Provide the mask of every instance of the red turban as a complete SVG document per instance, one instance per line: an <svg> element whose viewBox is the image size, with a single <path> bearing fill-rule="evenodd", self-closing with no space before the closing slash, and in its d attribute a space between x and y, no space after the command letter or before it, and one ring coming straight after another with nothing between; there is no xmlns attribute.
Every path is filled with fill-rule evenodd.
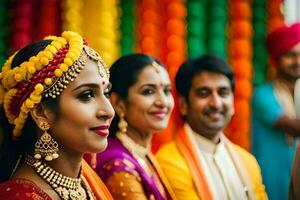
<svg viewBox="0 0 300 200"><path fill-rule="evenodd" d="M286 52L293 48L296 44L300 42L300 22L299 22L289 26L285 25L275 30L268 35L267 40L267 46L270 56L274 59L276 59L282 55Z"/></svg>

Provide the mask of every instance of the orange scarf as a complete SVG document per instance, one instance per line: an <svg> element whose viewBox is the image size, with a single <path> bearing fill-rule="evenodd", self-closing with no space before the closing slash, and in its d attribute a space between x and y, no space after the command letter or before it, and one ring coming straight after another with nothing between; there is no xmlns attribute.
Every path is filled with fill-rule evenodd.
<svg viewBox="0 0 300 200"><path fill-rule="evenodd" d="M105 185L95 171L87 164L85 160L83 160L82 165L82 173L85 178L89 184L94 194L98 200L113 200L113 198L108 190Z"/></svg>
<svg viewBox="0 0 300 200"><path fill-rule="evenodd" d="M175 142L178 148L183 155L187 162L190 169L197 192L201 200L213 200L213 194L211 190L205 175L200 159L199 159L196 151L197 147L194 142L192 137L185 133L184 125L179 128L176 136L175 137ZM229 140L225 136L224 140L226 141L226 147L228 150L236 168L239 175L243 184L248 191L247 194L249 199L255 199L255 196L248 173L244 167L234 146L228 144L231 144Z"/></svg>
<svg viewBox="0 0 300 200"><path fill-rule="evenodd" d="M194 183L200 199L205 200L212 200L213 198L212 193L206 179L204 175L204 171L200 162L198 158L197 160L197 155L194 148L191 144L192 144L191 138L188 137L184 130L184 126L180 127L175 138L175 142L180 151L183 155L187 162L192 174Z"/></svg>

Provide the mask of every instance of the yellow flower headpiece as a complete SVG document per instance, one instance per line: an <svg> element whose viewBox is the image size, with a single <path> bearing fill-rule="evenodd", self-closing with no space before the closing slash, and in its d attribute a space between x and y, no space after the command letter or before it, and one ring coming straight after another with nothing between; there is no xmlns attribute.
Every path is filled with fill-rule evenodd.
<svg viewBox="0 0 300 200"><path fill-rule="evenodd" d="M9 122L10 123L15 125L13 132L13 136L17 138L19 136L28 116L29 111L41 102L42 97L49 98L56 98L63 90L67 86L69 82L74 80L81 70L85 65L88 58L96 62L99 68L100 74L103 78L104 72L109 76L108 70L99 55L92 49L85 44L81 36L76 33L69 31L63 32L61 37L51 36L45 37L45 40L51 40L51 43L45 47L45 49L18 66L11 68L12 61L17 52L8 59L5 63L0 74L0 104L2 104Z"/></svg>

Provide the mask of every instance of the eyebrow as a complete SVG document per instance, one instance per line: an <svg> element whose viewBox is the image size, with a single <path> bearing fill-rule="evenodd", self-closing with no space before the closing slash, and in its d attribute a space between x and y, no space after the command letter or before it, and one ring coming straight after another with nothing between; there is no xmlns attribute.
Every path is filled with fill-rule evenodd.
<svg viewBox="0 0 300 200"><path fill-rule="evenodd" d="M211 90L211 88L207 86L202 86L198 87L194 89L195 91L204 90ZM231 89L231 87L229 86L221 86L217 88L218 90L221 89Z"/></svg>
<svg viewBox="0 0 300 200"><path fill-rule="evenodd" d="M158 86L155 84L147 83L149 84L144 84L141 86L139 87L141 88L147 86L154 87ZM166 83L168 84L162 84L165 86L171 86L171 83Z"/></svg>
<svg viewBox="0 0 300 200"><path fill-rule="evenodd" d="M87 87L90 88L100 88L99 84L100 85L101 84L91 83L88 83L80 85L72 90L73 91L75 91L81 88ZM106 90L106 88L111 86L111 84L109 81L107 85L105 88Z"/></svg>
<svg viewBox="0 0 300 200"><path fill-rule="evenodd" d="M201 90L206 89L210 89L210 87L206 86L201 86L193 89L196 90Z"/></svg>

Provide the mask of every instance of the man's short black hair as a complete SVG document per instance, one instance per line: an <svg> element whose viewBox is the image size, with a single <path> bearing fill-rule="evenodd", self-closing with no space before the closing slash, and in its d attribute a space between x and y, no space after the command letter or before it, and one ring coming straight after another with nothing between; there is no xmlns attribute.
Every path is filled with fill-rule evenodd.
<svg viewBox="0 0 300 200"><path fill-rule="evenodd" d="M234 91L234 79L233 72L231 68L225 61L218 57L214 55L205 55L195 58L190 58L185 61L180 67L175 77L176 88L179 94L185 98L187 100L188 100L189 90L190 92L192 80L195 75L201 73L199 72L208 71L218 73L225 75L230 81L232 91Z"/></svg>

